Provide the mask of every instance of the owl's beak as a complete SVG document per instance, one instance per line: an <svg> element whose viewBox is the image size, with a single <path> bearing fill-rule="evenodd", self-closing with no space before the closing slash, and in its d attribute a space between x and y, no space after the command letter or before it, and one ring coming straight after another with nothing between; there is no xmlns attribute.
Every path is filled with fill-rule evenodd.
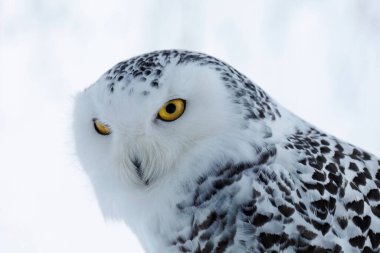
<svg viewBox="0 0 380 253"><path fill-rule="evenodd" d="M141 181L143 181L143 179L144 173L142 168L141 167L141 160L137 157L136 156L131 159L132 164L136 167L135 168L136 173ZM149 185L149 180L147 180L145 181L144 182L145 185Z"/></svg>

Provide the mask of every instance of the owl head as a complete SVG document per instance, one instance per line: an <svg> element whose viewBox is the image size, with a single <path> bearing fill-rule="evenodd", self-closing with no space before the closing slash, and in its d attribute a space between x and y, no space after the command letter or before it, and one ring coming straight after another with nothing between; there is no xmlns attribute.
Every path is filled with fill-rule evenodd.
<svg viewBox="0 0 380 253"><path fill-rule="evenodd" d="M267 122L275 121L280 115L277 107L263 91L243 75L230 66L208 55L186 51L172 50L154 52L135 57L119 63L101 76L99 80L76 97L74 116L74 128L76 149L82 165L94 184L104 184L106 188L119 187L130 188L139 191L147 191L159 185L172 185L176 182L194 179L206 172L201 163L208 164L207 168L212 168L211 164L238 157L242 159L251 155L249 147L260 144L268 135Z"/></svg>

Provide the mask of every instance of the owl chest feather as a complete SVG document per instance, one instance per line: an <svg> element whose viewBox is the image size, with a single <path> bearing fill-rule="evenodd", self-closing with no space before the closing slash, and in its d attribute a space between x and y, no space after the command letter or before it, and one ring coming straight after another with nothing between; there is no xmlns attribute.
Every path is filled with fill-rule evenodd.
<svg viewBox="0 0 380 253"><path fill-rule="evenodd" d="M170 231L164 231L163 241L168 252L319 252L360 252L364 249L376 252L379 248L380 241L379 220L380 202L378 173L380 162L363 151L334 139L327 145L326 135L316 141L312 134L308 137L301 137L296 134L290 137L286 144L268 146L252 162L228 163L218 168L217 173L198 178L194 187L183 196L173 207L172 214L169 218L172 225ZM327 149L332 150L327 154Z"/></svg>

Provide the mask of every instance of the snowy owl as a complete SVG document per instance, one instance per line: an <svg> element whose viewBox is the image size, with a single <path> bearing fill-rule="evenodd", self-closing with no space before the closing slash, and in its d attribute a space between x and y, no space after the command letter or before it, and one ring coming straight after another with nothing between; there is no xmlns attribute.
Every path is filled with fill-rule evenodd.
<svg viewBox="0 0 380 253"><path fill-rule="evenodd" d="M380 160L370 153L327 134L296 116L278 104L258 86L231 66L213 57L200 53L177 50L167 50L148 53L119 63L108 71L95 83L76 97L74 113L74 131L77 155L92 184L103 214L107 218L124 222L133 230L147 253L194 252L232 253L263 252L380 252Z"/></svg>

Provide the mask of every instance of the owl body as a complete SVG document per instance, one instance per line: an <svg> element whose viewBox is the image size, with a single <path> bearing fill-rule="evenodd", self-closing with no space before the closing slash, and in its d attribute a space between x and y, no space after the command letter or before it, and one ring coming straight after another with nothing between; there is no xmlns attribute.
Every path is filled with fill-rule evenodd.
<svg viewBox="0 0 380 253"><path fill-rule="evenodd" d="M168 50L148 53L118 64L107 72L93 85L77 96L74 117L75 136L78 156L92 184L104 217L124 221L135 232L144 248L149 253L176 252L380 252L380 160L363 150L324 133L280 106L259 87L232 67L206 54L175 50ZM99 133L98 121L109 130ZM170 118L161 115L175 116Z"/></svg>

